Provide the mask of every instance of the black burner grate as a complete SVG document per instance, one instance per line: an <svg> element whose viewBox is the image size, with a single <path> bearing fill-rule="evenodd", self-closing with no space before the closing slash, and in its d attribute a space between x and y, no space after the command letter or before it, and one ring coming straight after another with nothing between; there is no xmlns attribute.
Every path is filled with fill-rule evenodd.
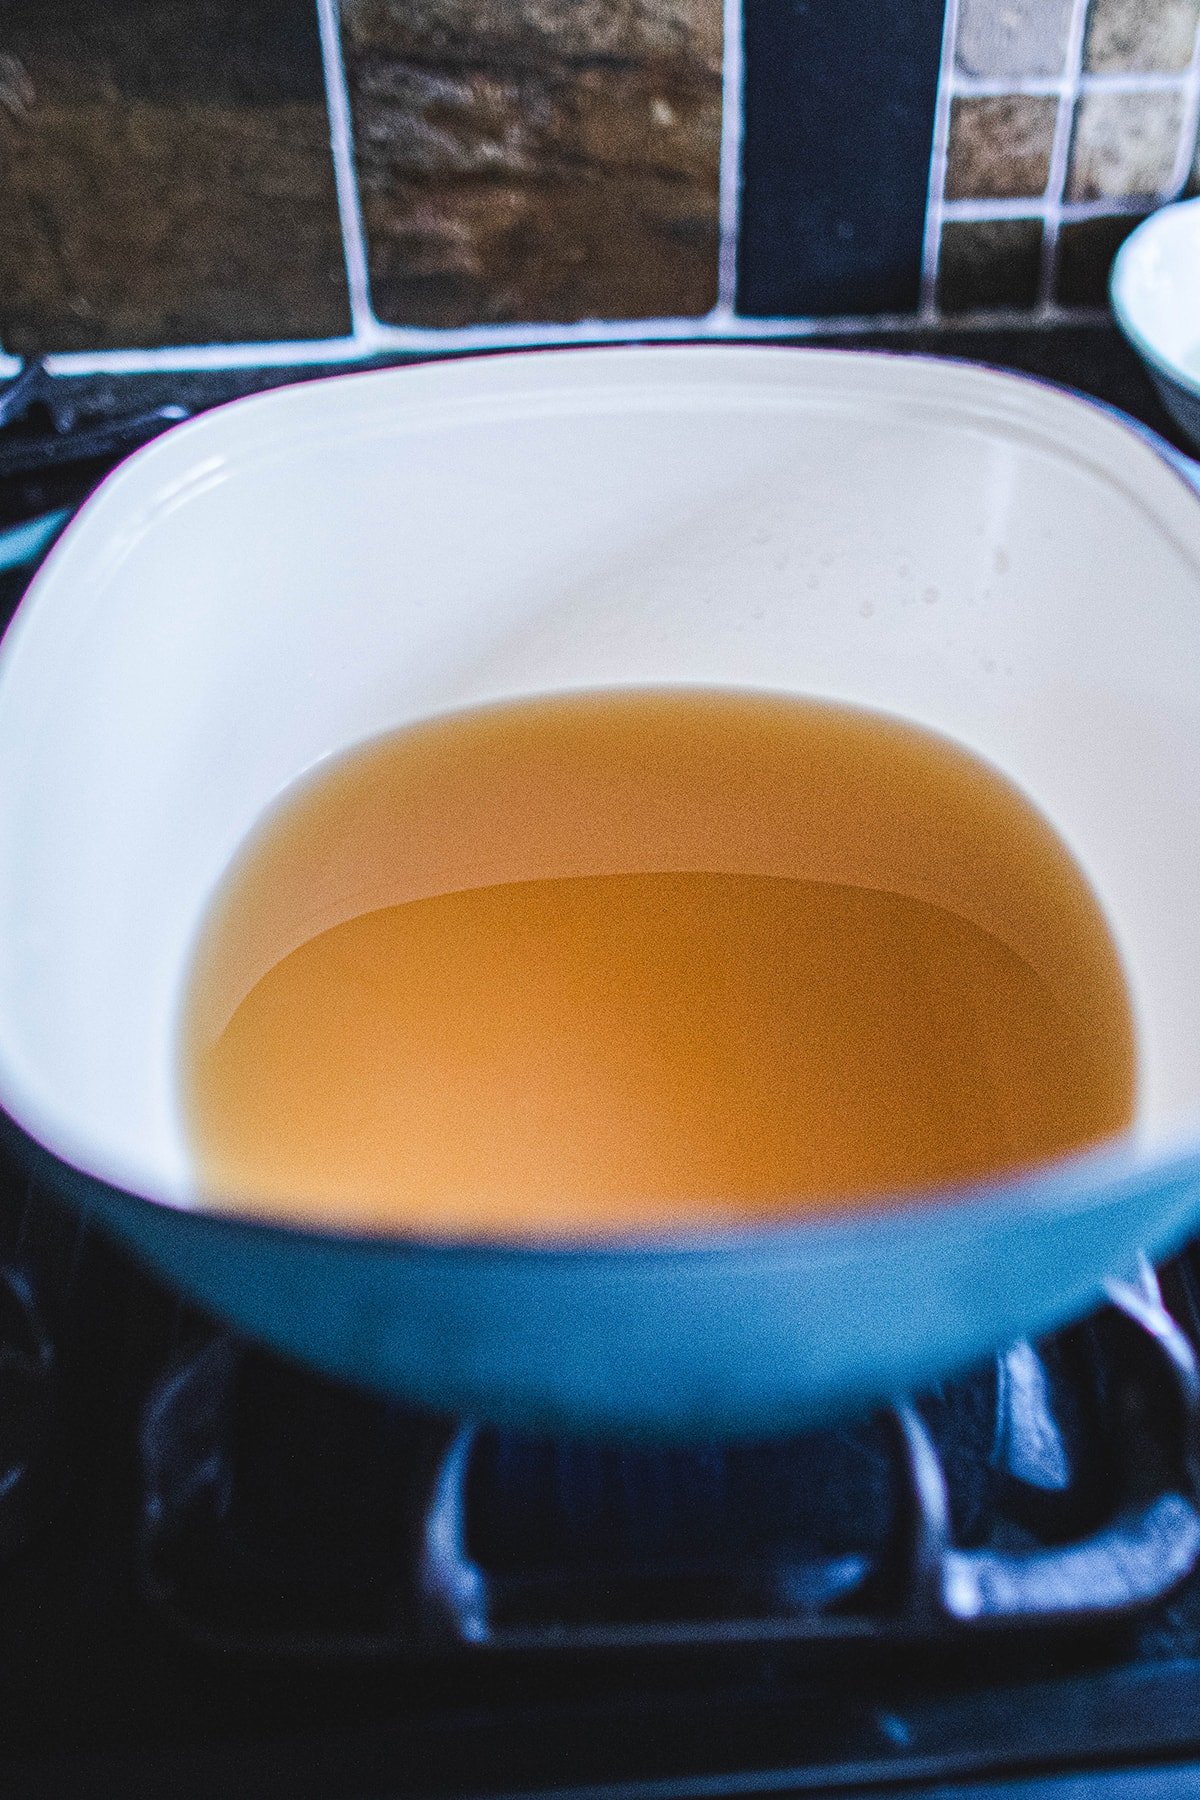
<svg viewBox="0 0 1200 1800"><path fill-rule="evenodd" d="M799 1645L813 1649L954 1641L992 1630L1041 1632L1125 1617L1170 1592L1200 1560L1196 1467L1200 1382L1194 1350L1148 1268L1137 1283L1114 1285L1103 1312L1037 1347L1022 1344L967 1380L841 1428L781 1442L667 1451L592 1446L513 1436L415 1414L301 1373L209 1329L185 1343L153 1386L141 1432L143 1495L137 1565L146 1602L196 1641L263 1654L323 1657L476 1651L582 1653Z"/></svg>

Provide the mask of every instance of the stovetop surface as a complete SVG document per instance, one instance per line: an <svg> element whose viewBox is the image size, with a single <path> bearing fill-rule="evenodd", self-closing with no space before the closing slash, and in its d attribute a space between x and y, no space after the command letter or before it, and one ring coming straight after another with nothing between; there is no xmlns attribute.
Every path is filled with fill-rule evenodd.
<svg viewBox="0 0 1200 1800"><path fill-rule="evenodd" d="M1119 1787L1200 1784L1185 1764L1200 1753L1200 1575L1198 1487L1200 1255L1125 1287L1098 1318L910 1404L799 1442L659 1455L507 1437L420 1417L294 1371L188 1310L0 1163L0 1792L5 1796L322 1796L579 1794L663 1796L970 1785L1035 1779L1046 1800L1078 1800L1078 1782L1112 1776ZM229 386L179 377L71 392L63 432L48 400L17 438L91 432L85 458L35 466L0 432L0 520L77 502L127 441L96 436L106 415L148 415L227 397ZM1081 387L1172 435L1140 368L1110 328L935 335L909 344L1018 368ZM0 574L0 619L16 600L25 576Z"/></svg>

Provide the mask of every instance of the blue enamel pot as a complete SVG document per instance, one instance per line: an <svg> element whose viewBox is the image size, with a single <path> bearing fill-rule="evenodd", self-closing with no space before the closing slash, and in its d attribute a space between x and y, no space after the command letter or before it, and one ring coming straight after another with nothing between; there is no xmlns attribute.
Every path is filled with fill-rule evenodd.
<svg viewBox="0 0 1200 1800"><path fill-rule="evenodd" d="M950 1374L1002 1344L1077 1316L1142 1253L1165 1253L1200 1216L1200 503L1180 471L1110 413L1043 385L977 368L908 357L710 346L503 356L343 377L238 402L173 431L124 465L77 515L37 575L0 649L0 1088L11 1150L189 1296L300 1361L429 1406L523 1426L666 1440L785 1432ZM569 689L675 683L773 689L880 709L950 735L1002 771L1050 817L1100 898L1126 971L1138 1035L1139 1109L1128 1137L1019 1179L796 1223L578 1244L429 1241L289 1229L199 1204L178 1094L180 1009L197 930L231 857L264 810L306 769L368 737L451 708Z"/></svg>

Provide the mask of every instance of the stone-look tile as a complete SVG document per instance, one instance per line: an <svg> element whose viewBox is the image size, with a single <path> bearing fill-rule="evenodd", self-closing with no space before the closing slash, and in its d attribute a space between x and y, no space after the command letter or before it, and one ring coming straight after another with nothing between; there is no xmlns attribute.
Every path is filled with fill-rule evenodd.
<svg viewBox="0 0 1200 1800"><path fill-rule="evenodd" d="M1048 177L1058 102L1052 97L1012 95L992 98L963 98L953 101L948 150L946 194L951 198L1039 196L1044 192Z"/></svg>
<svg viewBox="0 0 1200 1800"><path fill-rule="evenodd" d="M387 321L444 327L473 323L701 314L713 306L716 290L722 47L722 0L378 0L342 0L342 20L375 309Z"/></svg>
<svg viewBox="0 0 1200 1800"><path fill-rule="evenodd" d="M1161 195L1170 185L1182 125L1183 107L1181 95L1167 91L1142 93L1088 93L1076 105L1066 196L1072 201Z"/></svg>
<svg viewBox="0 0 1200 1800"><path fill-rule="evenodd" d="M1030 308L1037 302L1043 227L1039 218L977 221L951 221L943 226L939 254L938 303L943 312L956 313L1002 307Z"/></svg>
<svg viewBox="0 0 1200 1800"><path fill-rule="evenodd" d="M255 8L228 0L12 0L0 23L0 341L19 352L332 335L348 328L348 310L315 19L306 0Z"/></svg>
<svg viewBox="0 0 1200 1800"><path fill-rule="evenodd" d="M1060 73L1065 63L1071 0L960 0L956 37L956 62L967 74L996 77L1054 76Z"/></svg>
<svg viewBox="0 0 1200 1800"><path fill-rule="evenodd" d="M1138 216L1101 217L1065 222L1060 228L1057 266L1056 297L1063 305L1102 306L1107 305L1109 272L1115 254L1130 232L1141 222Z"/></svg>
<svg viewBox="0 0 1200 1800"><path fill-rule="evenodd" d="M1085 43L1084 67L1090 72L1168 72L1186 69L1192 55L1200 12L1200 0L1091 0Z"/></svg>

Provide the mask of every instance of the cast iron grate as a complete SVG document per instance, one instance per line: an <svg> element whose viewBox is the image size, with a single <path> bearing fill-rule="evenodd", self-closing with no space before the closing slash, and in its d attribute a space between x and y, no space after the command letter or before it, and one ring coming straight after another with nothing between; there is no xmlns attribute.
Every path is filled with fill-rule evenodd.
<svg viewBox="0 0 1200 1800"><path fill-rule="evenodd" d="M474 1651L576 1653L785 1645L824 1647L964 1641L983 1632L1062 1629L1129 1617L1169 1592L1200 1562L1197 1455L1200 1379L1193 1347L1149 1267L1133 1282L1113 1285L1099 1314L1035 1347L1023 1343L968 1379L839 1429L772 1443L657 1451L538 1440L423 1416L304 1374L209 1327L191 1334L154 1385L143 1419L138 1579L144 1601L194 1640L225 1649L302 1658Z"/></svg>
<svg viewBox="0 0 1200 1800"><path fill-rule="evenodd" d="M115 462L188 416L188 408L173 403L115 416L85 409L48 375L40 362L32 361L0 393L0 520L9 523L45 509L76 506Z"/></svg>

